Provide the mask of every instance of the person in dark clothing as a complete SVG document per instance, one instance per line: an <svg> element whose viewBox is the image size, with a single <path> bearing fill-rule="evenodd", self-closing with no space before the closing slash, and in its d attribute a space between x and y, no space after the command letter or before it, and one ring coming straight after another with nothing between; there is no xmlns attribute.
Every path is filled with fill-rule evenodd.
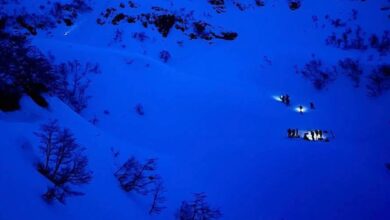
<svg viewBox="0 0 390 220"><path fill-rule="evenodd" d="M312 135L312 140L316 140L316 136L315 131L310 131L311 137Z"/></svg>
<svg viewBox="0 0 390 220"><path fill-rule="evenodd" d="M302 114L303 114L303 106L301 104L298 108L299 113Z"/></svg>
<svg viewBox="0 0 390 220"><path fill-rule="evenodd" d="M285 103L285 97L286 96L282 95L280 97L282 103Z"/></svg>
<svg viewBox="0 0 390 220"><path fill-rule="evenodd" d="M310 102L310 107L313 111L315 108L315 106L313 102Z"/></svg>
<svg viewBox="0 0 390 220"><path fill-rule="evenodd" d="M300 137L299 134L298 129L293 129L289 128L288 130L287 128L288 137L291 138L296 138Z"/></svg>
<svg viewBox="0 0 390 220"><path fill-rule="evenodd" d="M308 141L310 140L308 136L309 134L309 132L305 132L303 136L304 141L305 140L309 140Z"/></svg>
<svg viewBox="0 0 390 220"><path fill-rule="evenodd" d="M285 103L286 105L290 105L290 99L289 95L286 94L285 97Z"/></svg>
<svg viewBox="0 0 390 220"><path fill-rule="evenodd" d="M288 131L288 136L290 139L293 135L292 136L292 132L293 134L292 129L288 128L287 133Z"/></svg>
<svg viewBox="0 0 390 220"><path fill-rule="evenodd" d="M281 102L285 104L286 105L290 105L290 98L288 94L280 96Z"/></svg>

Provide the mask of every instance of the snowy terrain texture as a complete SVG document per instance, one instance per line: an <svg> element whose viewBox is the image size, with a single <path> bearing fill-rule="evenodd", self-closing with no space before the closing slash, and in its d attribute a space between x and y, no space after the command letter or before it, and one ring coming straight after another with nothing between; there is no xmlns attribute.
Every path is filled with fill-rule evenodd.
<svg viewBox="0 0 390 220"><path fill-rule="evenodd" d="M0 111L0 220L43 219L47 220L88 219L182 219L271 220L390 220L390 0L263 0L134 0L130 1L30 0L0 0L0 18L8 17L1 31L24 37L55 65L68 62L78 62L82 70L86 64L96 65L96 70L84 76L87 87L84 92L86 106L79 109L58 93L42 92L42 97L48 105L41 107L30 93L23 93L17 110ZM54 120L63 128L68 128L87 159L91 180L84 184L70 186L84 195L68 195L64 202L54 199L49 202L42 196L51 187L63 187L38 169L44 155L37 132L42 131L40 126ZM146 192L125 189L115 174L128 159L133 157L141 163L154 158L156 165L152 182L157 178L163 186L160 212L150 213L155 187ZM203 193L207 207L220 213L204 218L180 218L180 207L194 200L194 193ZM326 132L326 140L316 141L288 137L287 129L298 129L301 134L315 129ZM280 101L287 93L290 98L289 106Z"/></svg>

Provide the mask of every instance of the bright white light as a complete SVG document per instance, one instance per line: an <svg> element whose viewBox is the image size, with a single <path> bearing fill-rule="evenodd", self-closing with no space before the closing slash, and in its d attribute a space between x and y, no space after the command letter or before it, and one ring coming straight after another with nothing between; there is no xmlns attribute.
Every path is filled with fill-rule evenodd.
<svg viewBox="0 0 390 220"><path fill-rule="evenodd" d="M78 28L79 24L81 24L85 21L84 20L80 22L76 24L75 24L66 31L64 32L64 36L67 36L77 28Z"/></svg>
<svg viewBox="0 0 390 220"><path fill-rule="evenodd" d="M297 112L302 113L307 112L308 108L304 106L303 105L301 109L300 106L296 107L294 110Z"/></svg>
<svg viewBox="0 0 390 220"><path fill-rule="evenodd" d="M313 141L313 136L312 138L311 132L307 132L306 134L306 138L311 141ZM315 136L314 139L315 141Z"/></svg>
<svg viewBox="0 0 390 220"><path fill-rule="evenodd" d="M281 102L282 102L281 96L273 95L275 96L272 96L274 100Z"/></svg>

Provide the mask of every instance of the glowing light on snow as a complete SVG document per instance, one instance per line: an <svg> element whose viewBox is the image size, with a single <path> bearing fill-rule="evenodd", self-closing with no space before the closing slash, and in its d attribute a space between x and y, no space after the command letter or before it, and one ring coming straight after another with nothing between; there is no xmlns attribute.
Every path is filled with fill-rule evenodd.
<svg viewBox="0 0 390 220"><path fill-rule="evenodd" d="M282 102L281 96L273 95L275 96L272 96L274 100L281 102Z"/></svg>
<svg viewBox="0 0 390 220"><path fill-rule="evenodd" d="M74 26L69 29L69 30L64 33L64 36L68 36L74 29L75 31L75 28L79 25L74 25Z"/></svg>
<svg viewBox="0 0 390 220"><path fill-rule="evenodd" d="M80 22L76 24L75 24L68 30L64 32L64 36L67 36L77 28L78 28L79 24L81 24L85 21L84 20Z"/></svg>
<svg viewBox="0 0 390 220"><path fill-rule="evenodd" d="M300 107L302 106L299 106L295 108L295 111L300 113L304 113L307 112L308 108L304 106L303 105L301 109Z"/></svg>

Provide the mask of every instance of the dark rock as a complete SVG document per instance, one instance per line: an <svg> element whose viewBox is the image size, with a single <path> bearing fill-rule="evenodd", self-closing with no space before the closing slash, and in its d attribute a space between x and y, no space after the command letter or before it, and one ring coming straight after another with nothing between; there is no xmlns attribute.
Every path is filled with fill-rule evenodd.
<svg viewBox="0 0 390 220"><path fill-rule="evenodd" d="M167 37L169 33L169 32L175 23L176 22L176 18L175 15L167 14L169 15L161 15L156 18L154 22L154 24L157 28L160 33L161 33L163 37Z"/></svg>
<svg viewBox="0 0 390 220"><path fill-rule="evenodd" d="M215 37L219 39L229 40L233 40L237 38L238 34L235 32L222 32L221 35L214 34Z"/></svg>
<svg viewBox="0 0 390 220"><path fill-rule="evenodd" d="M124 13L120 13L116 15L112 20L112 24L115 25L116 25L121 21L126 18L126 15L122 14Z"/></svg>
<svg viewBox="0 0 390 220"><path fill-rule="evenodd" d="M64 20L63 20L67 27L68 26L72 26L73 25L73 21L70 19L65 18Z"/></svg>

